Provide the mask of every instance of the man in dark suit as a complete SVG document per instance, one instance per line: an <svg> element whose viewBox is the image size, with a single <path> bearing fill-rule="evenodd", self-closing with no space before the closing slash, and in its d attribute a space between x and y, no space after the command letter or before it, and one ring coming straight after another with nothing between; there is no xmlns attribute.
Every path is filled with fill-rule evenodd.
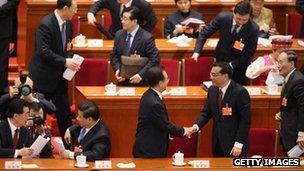
<svg viewBox="0 0 304 171"><path fill-rule="evenodd" d="M250 63L250 61L256 51L258 36L259 29L256 23L250 19L250 16L252 9L249 2L245 1L240 1L234 8L234 12L222 12L207 26L201 31L197 40L194 52L192 56L193 59L197 60L201 52L201 50L207 39L209 37L214 33L219 30L220 34L220 38L215 51L215 55L216 61L221 61L228 62L233 69L233 75L232 79L238 83L243 85L247 84L247 79L245 74L247 67Z"/></svg>
<svg viewBox="0 0 304 171"><path fill-rule="evenodd" d="M8 85L8 74L9 54L9 44L11 39L12 33L13 27L12 29L14 11L17 7L19 3L19 0L7 0L7 2L4 1L4 5L1 1L0 4L0 26L1 24L0 31L0 95L4 94Z"/></svg>
<svg viewBox="0 0 304 171"><path fill-rule="evenodd" d="M301 22L302 24L300 31L300 37L303 38L304 38L304 0L296 0L296 11L302 15L303 17Z"/></svg>
<svg viewBox="0 0 304 171"><path fill-rule="evenodd" d="M84 102L79 108L77 119L78 121L78 125L74 125L68 128L65 134L65 139L68 144L71 144L71 147L75 149L71 151L69 150L65 150L62 155L64 159L65 158L75 159L78 155L82 154L87 157L87 160L91 161L103 159L109 157L111 148L110 138L109 131L107 127L104 122L100 119L101 115L99 109L97 105L91 102Z"/></svg>
<svg viewBox="0 0 304 171"><path fill-rule="evenodd" d="M276 114L276 120L279 120L281 123L281 128L280 133L284 152L286 153L296 145L299 144L300 147L304 148L304 77L301 72L296 69L297 56L296 56L295 52L291 51L283 51L278 57L278 68L280 73L284 78L284 83L281 94L281 105L280 112Z"/></svg>
<svg viewBox="0 0 304 171"><path fill-rule="evenodd" d="M123 29L117 32L115 37L114 46L111 55L111 63L117 79L122 85L129 85L131 82L131 85L145 85L145 74L148 69L158 64L160 59L159 52L155 45L154 37L148 32L143 29L138 25L139 17L140 13L138 8L134 7L128 7L124 12L122 18ZM133 57L145 57L149 58L147 63L138 73L133 76L128 80L120 76L121 62L121 55Z"/></svg>
<svg viewBox="0 0 304 171"><path fill-rule="evenodd" d="M166 90L167 85L169 81L167 73L160 66L156 66L149 69L147 75L147 80L150 87L143 95L140 102L138 118L135 141L133 148L133 156L136 157L148 158L161 157L166 157L167 153L169 138L169 134L177 136L189 135L189 129L178 126L173 124L169 122L169 120L166 107L161 93Z"/></svg>
<svg viewBox="0 0 304 171"><path fill-rule="evenodd" d="M121 29L122 29L121 17L126 8L131 7L136 7L140 9L137 23L144 29L149 32L151 32L155 26L157 22L157 19L153 10L150 3L144 0L97 0L91 7L87 15L88 20L88 24L95 25L96 20L94 16L96 13L102 9L108 9L110 12L112 20L112 24L109 31L112 36L114 37L117 31Z"/></svg>
<svg viewBox="0 0 304 171"><path fill-rule="evenodd" d="M27 148L32 144L29 144L28 132L26 127L25 126L28 119L29 113L29 108L28 104L25 100L21 99L14 99L9 105L7 114L8 118L8 119L0 123L0 157L4 158L8 158L27 157L33 154L33 149Z"/></svg>
<svg viewBox="0 0 304 171"><path fill-rule="evenodd" d="M250 127L250 117L251 107L249 94L245 88L232 80L231 79L233 72L229 64L225 62L215 62L211 70L210 77L213 84L208 90L207 100L196 122L192 127L191 131L195 132L205 125L213 117L213 127L212 144L214 157L244 156L245 156L248 148L248 135Z"/></svg>
<svg viewBox="0 0 304 171"><path fill-rule="evenodd" d="M36 34L35 51L29 65L29 71L34 84L33 87L34 91L39 92L44 94L47 100L52 100L56 107L56 116L61 136L63 137L66 129L72 124L71 119L71 112L70 110L67 92L67 81L62 76L65 69L68 68L72 70L78 70L79 67L69 54L69 42L71 39L72 33L70 20L77 11L77 7L76 0L57 0L57 9L42 19L42 20L38 27Z"/></svg>

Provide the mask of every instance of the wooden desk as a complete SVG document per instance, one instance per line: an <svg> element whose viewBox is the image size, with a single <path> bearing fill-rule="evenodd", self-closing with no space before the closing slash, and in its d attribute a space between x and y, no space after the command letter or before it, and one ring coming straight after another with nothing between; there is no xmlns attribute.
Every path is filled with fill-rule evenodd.
<svg viewBox="0 0 304 171"><path fill-rule="evenodd" d="M132 157L132 151L136 130L139 104L142 93L148 88L136 88L136 96L108 96L104 95L104 87L76 87L75 95L77 104L81 103L85 100L94 101L99 107L101 112L102 118L106 123L110 129L112 149L111 150L111 157ZM169 117L171 122L183 126L192 126L199 114L206 99L206 92L199 87L187 87L188 96L170 96L172 95L165 96L166 105L168 110ZM280 96L259 95L255 96L251 96L252 112L251 127L276 128L278 123L274 120L274 116L279 110L280 100ZM202 133L200 147L199 156L209 157L212 156L211 136L212 132L212 120L202 129Z"/></svg>
<svg viewBox="0 0 304 171"><path fill-rule="evenodd" d="M105 169L108 170L129 170L131 169L119 169L116 165L119 163L125 163L134 162L137 167L131 170L143 170L147 171L160 170L184 170L182 171L191 170L202 170L193 168L189 165L182 167L177 167L172 165L172 158L145 159L133 158L110 158L112 165L112 169ZM233 166L233 158L185 158L185 162L192 160L199 160L197 159L205 160L209 160L210 164L210 168L207 170L222 170L226 171L233 170L266 170L271 169L272 171L293 170L303 170L303 166L295 167L263 167L247 168L249 167L239 167ZM80 170L79 168L74 167L75 162L74 160L62 159L23 159L22 162L24 164L34 164L38 165L38 169L49 170ZM4 170L5 166L5 161L10 161L15 159L0 159L0 170ZM81 170L90 170L94 169L94 162L86 162L90 166L87 168L82 168Z"/></svg>
<svg viewBox="0 0 304 171"><path fill-rule="evenodd" d="M21 57L20 64L27 66L30 59L33 53L34 48L35 32L38 25L42 18L55 9L56 5L56 0L26 0L26 25L25 30L22 31L22 36L25 36L26 42L18 45L18 49L25 49L17 56ZM206 2L198 2L194 0L192 2L192 9L202 12L208 23L220 12L224 10L231 10L235 3L236 2L221 2L218 0L210 0ZM153 32L156 38L161 38L163 29L163 21L162 19L177 10L177 8L173 0L155 0L151 2L152 6L155 11L158 21L157 25ZM291 0L291 2L265 2L265 6L273 10L275 19L277 26L278 30L281 34L285 34L285 14L291 11L294 11L295 5L295 0ZM90 38L100 37L100 33L98 33L97 29L89 25L85 22L81 22L80 27L80 32ZM90 7L93 3L93 0L77 0L78 6L78 15L85 17ZM107 13L107 10L99 13L97 18L100 20L102 14Z"/></svg>
<svg viewBox="0 0 304 171"><path fill-rule="evenodd" d="M196 39L194 39L190 42L190 46L188 47L179 47L174 44L170 43L167 42L167 39L156 39L155 42L158 49L160 53L161 58L165 58L174 59L180 60L187 57L191 57L194 51L194 50ZM110 59L110 54L112 51L113 46L114 42L113 40L104 40L103 43L104 43L103 47L91 48L93 47L73 47L73 52L81 55L86 58L101 58ZM297 53L298 57L298 66L302 66L304 63L304 47L302 47L297 43L298 39L294 39L293 42L292 46L289 50L293 50ZM270 53L271 53L271 47L265 47L261 45L258 45L255 55L255 57L256 57ZM213 56L215 48L216 47L211 47L207 46L207 42L206 42L203 48L201 56L207 56L205 55ZM208 40L212 40L212 37L211 39Z"/></svg>

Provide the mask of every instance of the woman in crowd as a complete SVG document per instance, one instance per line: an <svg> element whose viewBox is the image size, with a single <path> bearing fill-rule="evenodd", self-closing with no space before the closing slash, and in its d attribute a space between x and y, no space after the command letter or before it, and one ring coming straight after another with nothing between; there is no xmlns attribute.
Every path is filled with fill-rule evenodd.
<svg viewBox="0 0 304 171"><path fill-rule="evenodd" d="M190 37L196 38L197 37L199 32L203 27L203 25L200 25L197 29L186 26L182 26L181 23L182 22L186 19L191 18L195 18L203 21L204 19L201 13L198 12L190 9L191 5L191 0L175 0L175 4L177 5L178 11L175 12L168 17L166 19L164 25L164 36L169 39L173 37L180 36L178 35L184 34Z"/></svg>

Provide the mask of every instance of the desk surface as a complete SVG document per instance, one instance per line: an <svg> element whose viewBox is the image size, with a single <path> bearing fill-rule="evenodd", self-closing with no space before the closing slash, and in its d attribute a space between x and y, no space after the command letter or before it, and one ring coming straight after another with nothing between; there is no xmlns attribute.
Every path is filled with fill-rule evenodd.
<svg viewBox="0 0 304 171"><path fill-rule="evenodd" d="M112 170L116 170L120 169L116 165L119 163L125 163L134 162L137 167L131 170L190 170L195 170L189 165L182 167L177 167L172 165L172 158L147 159L129 158L111 158L112 164ZM199 160L197 159L204 160L210 160L210 169L213 170L253 170L264 170L268 169L275 170L301 170L304 168L303 166L293 167L262 167L258 168L238 167L233 166L233 158L186 158L184 162L187 162L194 159ZM55 170L53 169L60 170L80 170L74 166L75 162L74 160L62 159L26 159L22 160L22 164L34 164L38 165L39 169L48 170ZM5 161L11 161L14 159L0 159L0 169L4 169L5 167L4 165ZM89 168L80 169L83 170L89 170L94 169L94 162L86 162L89 164ZM122 169L125 170L127 169Z"/></svg>

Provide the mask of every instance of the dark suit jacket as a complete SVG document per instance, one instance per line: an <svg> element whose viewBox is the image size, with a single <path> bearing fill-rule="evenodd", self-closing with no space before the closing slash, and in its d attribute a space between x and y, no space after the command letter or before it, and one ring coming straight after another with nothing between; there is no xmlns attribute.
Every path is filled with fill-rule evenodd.
<svg viewBox="0 0 304 171"><path fill-rule="evenodd" d="M178 10L166 18L164 25L164 33L165 38L170 38L174 37L173 32L175 29L175 25L180 24L181 26L181 22L188 18L193 17L191 18L196 18L204 21L202 14L194 10L190 10L190 11L187 15L183 13ZM184 34L187 35L188 37L192 37L197 38L198 36L198 32L194 32L193 34ZM178 34L177 36L179 36Z"/></svg>
<svg viewBox="0 0 304 171"><path fill-rule="evenodd" d="M287 99L287 106L281 106L281 136L284 149L288 151L297 144L296 141L298 137L298 133L299 131L304 132L304 76L297 70L295 70L291 75L288 80L284 87L284 89L282 93L281 92L281 97Z"/></svg>
<svg viewBox="0 0 304 171"><path fill-rule="evenodd" d="M148 63L140 70L138 74L142 77L143 81L145 76L145 72L150 68L154 66L159 64L160 56L159 57L159 52L155 45L154 36L140 27L139 28L133 40L132 44L130 48L130 54L134 54L135 52L142 57L148 57L149 59ZM123 54L125 46L125 43L127 35L127 31L122 29L117 32L115 37L114 46L111 55L111 62L114 72L119 69L121 68L121 57Z"/></svg>
<svg viewBox="0 0 304 171"><path fill-rule="evenodd" d="M48 158L53 157L53 155L51 143L51 134L49 130L47 129L45 132L44 138L49 138L50 140L44 147L41 151L39 155L39 158ZM30 144L34 143L36 139L37 139L39 135L35 130L36 129L30 129L29 134L29 136Z"/></svg>
<svg viewBox="0 0 304 171"><path fill-rule="evenodd" d="M215 32L219 30L220 34L220 38L215 51L215 57L217 61L231 62L234 70L233 76L233 80L241 84L246 84L246 78L245 74L247 67L250 63L250 61L254 54L256 50L258 37L259 28L258 28L257 24L250 19L246 24L242 26L235 39L232 38L231 29L232 31L233 13L231 12L221 12L212 22L201 31L196 42L195 51L197 53L201 53L202 48L206 41L208 37L209 37ZM236 50L233 46L235 40L239 40L242 39L242 43L245 45L242 51Z"/></svg>
<svg viewBox="0 0 304 171"><path fill-rule="evenodd" d="M296 11L302 15L303 16L302 20L302 24L300 32L300 37L303 38L304 38L304 0L296 0Z"/></svg>
<svg viewBox="0 0 304 171"><path fill-rule="evenodd" d="M97 0L91 7L89 11L90 12L91 12L95 15L99 10L104 9L108 9L110 12L112 19L112 24L109 31L113 37L118 30L122 29L122 27L120 15L121 4L118 3L117 0ZM133 6L137 7L140 11L138 24L144 29L150 32L152 31L152 30L155 26L157 22L157 17L156 19L155 13L150 3L144 0L132 0L131 6Z"/></svg>
<svg viewBox="0 0 304 171"><path fill-rule="evenodd" d="M12 143L13 145L11 130L9 124L7 120L4 120L4 121L0 123L0 157L5 158L13 158L14 156L15 151L13 148ZM20 149L24 147L28 147L31 145L29 139L29 134L26 128L24 127L20 127L19 138L18 144L16 149Z"/></svg>
<svg viewBox="0 0 304 171"><path fill-rule="evenodd" d="M135 141L133 148L133 157L142 157L146 158L155 157L166 157L167 153L169 137L169 133L170 134L178 136L183 136L184 132L184 128L173 124L169 122L169 120L165 104L161 100L156 92L150 88L143 94L140 102L137 127Z"/></svg>
<svg viewBox="0 0 304 171"><path fill-rule="evenodd" d="M44 17L38 27L36 33L35 50L32 58L29 65L29 72L34 84L34 89L38 90L44 93L53 93L60 83L67 88L67 81L61 76L66 68L65 63L66 58L70 55L63 47L62 42L60 28L57 20L54 13L50 13L50 14ZM71 23L70 21L65 21L67 22L66 29L66 39L68 43L72 36Z"/></svg>
<svg viewBox="0 0 304 171"><path fill-rule="evenodd" d="M12 30L13 30L12 26L14 11L18 5L19 4L19 0L7 0L7 4L6 2L3 6L0 6L0 26L1 24L0 31L0 38L10 38L12 35Z"/></svg>
<svg viewBox="0 0 304 171"><path fill-rule="evenodd" d="M71 134L72 142L72 148L80 146L83 150L82 154L86 156L88 161L100 160L101 159L108 158L110 154L111 147L109 130L108 129L104 122L100 121L98 121L95 126L92 127L89 132L87 132L82 140L78 144L78 137L82 128L78 125L74 125L69 128ZM81 154L79 153L75 153L75 159L76 157L77 156Z"/></svg>
<svg viewBox="0 0 304 171"><path fill-rule="evenodd" d="M216 86L211 86L208 91L207 99L203 108L196 122L200 129L202 127L209 121L209 119L213 118L213 134L212 139L213 151L215 150L216 140L218 139L224 153L229 156L230 152L233 147L235 142L243 143L242 155L245 155L248 148L248 135L250 127L250 123L251 119L250 117L251 109L250 98L248 93L246 89L240 85L233 81L232 80L227 89L221 104L220 110L217 104L217 99L219 90ZM232 108L232 116L222 116L222 107L225 107L227 105Z"/></svg>

